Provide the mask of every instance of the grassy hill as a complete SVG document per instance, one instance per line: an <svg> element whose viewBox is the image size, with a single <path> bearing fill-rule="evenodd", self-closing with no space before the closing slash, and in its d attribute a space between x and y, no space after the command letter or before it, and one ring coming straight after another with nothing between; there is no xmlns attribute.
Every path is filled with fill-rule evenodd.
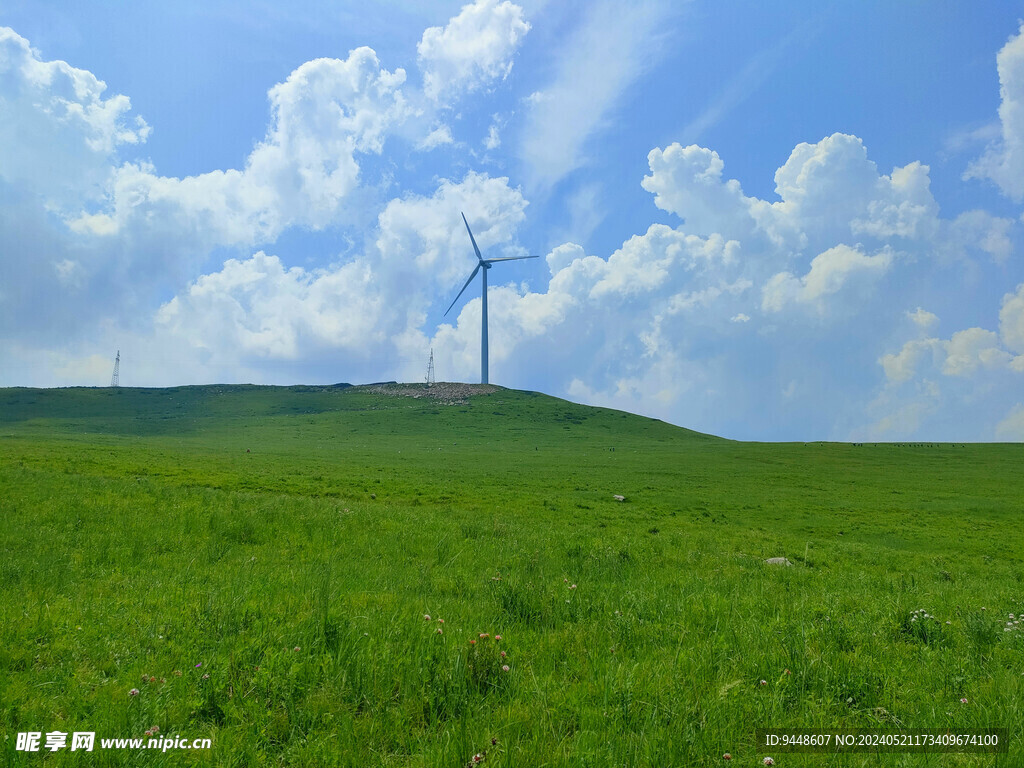
<svg viewBox="0 0 1024 768"><path fill-rule="evenodd" d="M1022 445L756 444L723 440L636 416L496 387L338 387L211 386L156 389L0 389L0 730L4 765L37 765L43 756L13 749L18 731L95 731L98 738L144 738L145 732L213 739L210 751L99 749L88 758L95 765L344 765L461 766L482 754L484 766L680 765L754 765L770 754L778 765L1024 765L1024 630L1014 623L1024 610ZM992 727L1008 728L1010 754L786 754L756 747L754 729L971 732ZM59 762L81 759L64 749L51 756ZM793 566L767 566L769 557L787 557Z"/></svg>

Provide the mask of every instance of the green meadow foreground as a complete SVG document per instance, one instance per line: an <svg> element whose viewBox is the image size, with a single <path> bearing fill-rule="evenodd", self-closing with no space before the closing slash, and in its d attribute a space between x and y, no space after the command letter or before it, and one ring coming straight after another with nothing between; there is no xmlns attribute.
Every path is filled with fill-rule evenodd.
<svg viewBox="0 0 1024 768"><path fill-rule="evenodd" d="M1024 445L751 444L722 440L635 416L496 387L450 403L410 385L403 396L373 388L215 386L166 389L0 389L0 724L2 765L431 766L576 766L760 766L768 755L780 766L1023 766L1024 759ZM1007 728L1009 754L799 754L756 747L757 727L781 731L963 732ZM16 735L31 732L96 732L95 751L17 752ZM166 736L213 740L209 750L100 749L100 738L149 738ZM770 557L787 557L792 567L766 565Z"/></svg>

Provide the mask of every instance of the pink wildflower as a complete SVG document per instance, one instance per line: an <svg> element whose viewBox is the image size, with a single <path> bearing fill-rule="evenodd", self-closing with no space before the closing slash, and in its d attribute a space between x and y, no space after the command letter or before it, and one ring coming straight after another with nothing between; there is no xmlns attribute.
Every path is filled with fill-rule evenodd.
<svg viewBox="0 0 1024 768"><path fill-rule="evenodd" d="M966 704L968 703L968 699L966 698L961 698L960 701L962 704Z"/></svg>
<svg viewBox="0 0 1024 768"><path fill-rule="evenodd" d="M494 639L496 640L494 641L498 641L502 640L501 635L495 635Z"/></svg>
<svg viewBox="0 0 1024 768"><path fill-rule="evenodd" d="M775 765L775 761L770 757L765 757L763 760L763 764L766 766L771 766Z"/></svg>
<svg viewBox="0 0 1024 768"><path fill-rule="evenodd" d="M730 753L724 753L723 755L723 759L727 761L731 761L732 757Z"/></svg>
<svg viewBox="0 0 1024 768"><path fill-rule="evenodd" d="M135 688L133 688L129 691L129 695L134 697L138 695L139 693L139 689Z"/></svg>
<svg viewBox="0 0 1024 768"><path fill-rule="evenodd" d="M502 668L502 670L506 672L510 671L510 667L507 665L503 665Z"/></svg>
<svg viewBox="0 0 1024 768"><path fill-rule="evenodd" d="M424 618L425 621L431 621L431 617L429 614L425 614L423 618Z"/></svg>

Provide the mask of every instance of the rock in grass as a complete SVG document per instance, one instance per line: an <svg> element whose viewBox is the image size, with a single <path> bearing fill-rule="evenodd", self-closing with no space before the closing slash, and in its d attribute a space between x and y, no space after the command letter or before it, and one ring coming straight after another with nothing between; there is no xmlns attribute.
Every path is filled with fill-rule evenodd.
<svg viewBox="0 0 1024 768"><path fill-rule="evenodd" d="M765 560L765 563L772 565L792 566L794 564L785 557L773 557Z"/></svg>

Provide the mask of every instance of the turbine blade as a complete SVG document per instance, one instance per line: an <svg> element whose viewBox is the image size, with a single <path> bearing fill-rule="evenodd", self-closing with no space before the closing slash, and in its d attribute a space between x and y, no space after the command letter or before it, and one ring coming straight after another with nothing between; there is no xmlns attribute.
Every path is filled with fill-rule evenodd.
<svg viewBox="0 0 1024 768"><path fill-rule="evenodd" d="M444 314L446 316L451 309L461 296L462 294L472 281L480 269L480 263L475 268L458 294Z"/></svg>
<svg viewBox="0 0 1024 768"><path fill-rule="evenodd" d="M483 261L481 253L478 247L474 237L469 226L464 213L461 213L468 232L475 252L478 258L478 260Z"/></svg>
<svg viewBox="0 0 1024 768"><path fill-rule="evenodd" d="M483 261L484 264L488 264L512 260L518 260L536 258L540 257L537 255L528 255L530 256L507 257L501 257L484 260Z"/></svg>

